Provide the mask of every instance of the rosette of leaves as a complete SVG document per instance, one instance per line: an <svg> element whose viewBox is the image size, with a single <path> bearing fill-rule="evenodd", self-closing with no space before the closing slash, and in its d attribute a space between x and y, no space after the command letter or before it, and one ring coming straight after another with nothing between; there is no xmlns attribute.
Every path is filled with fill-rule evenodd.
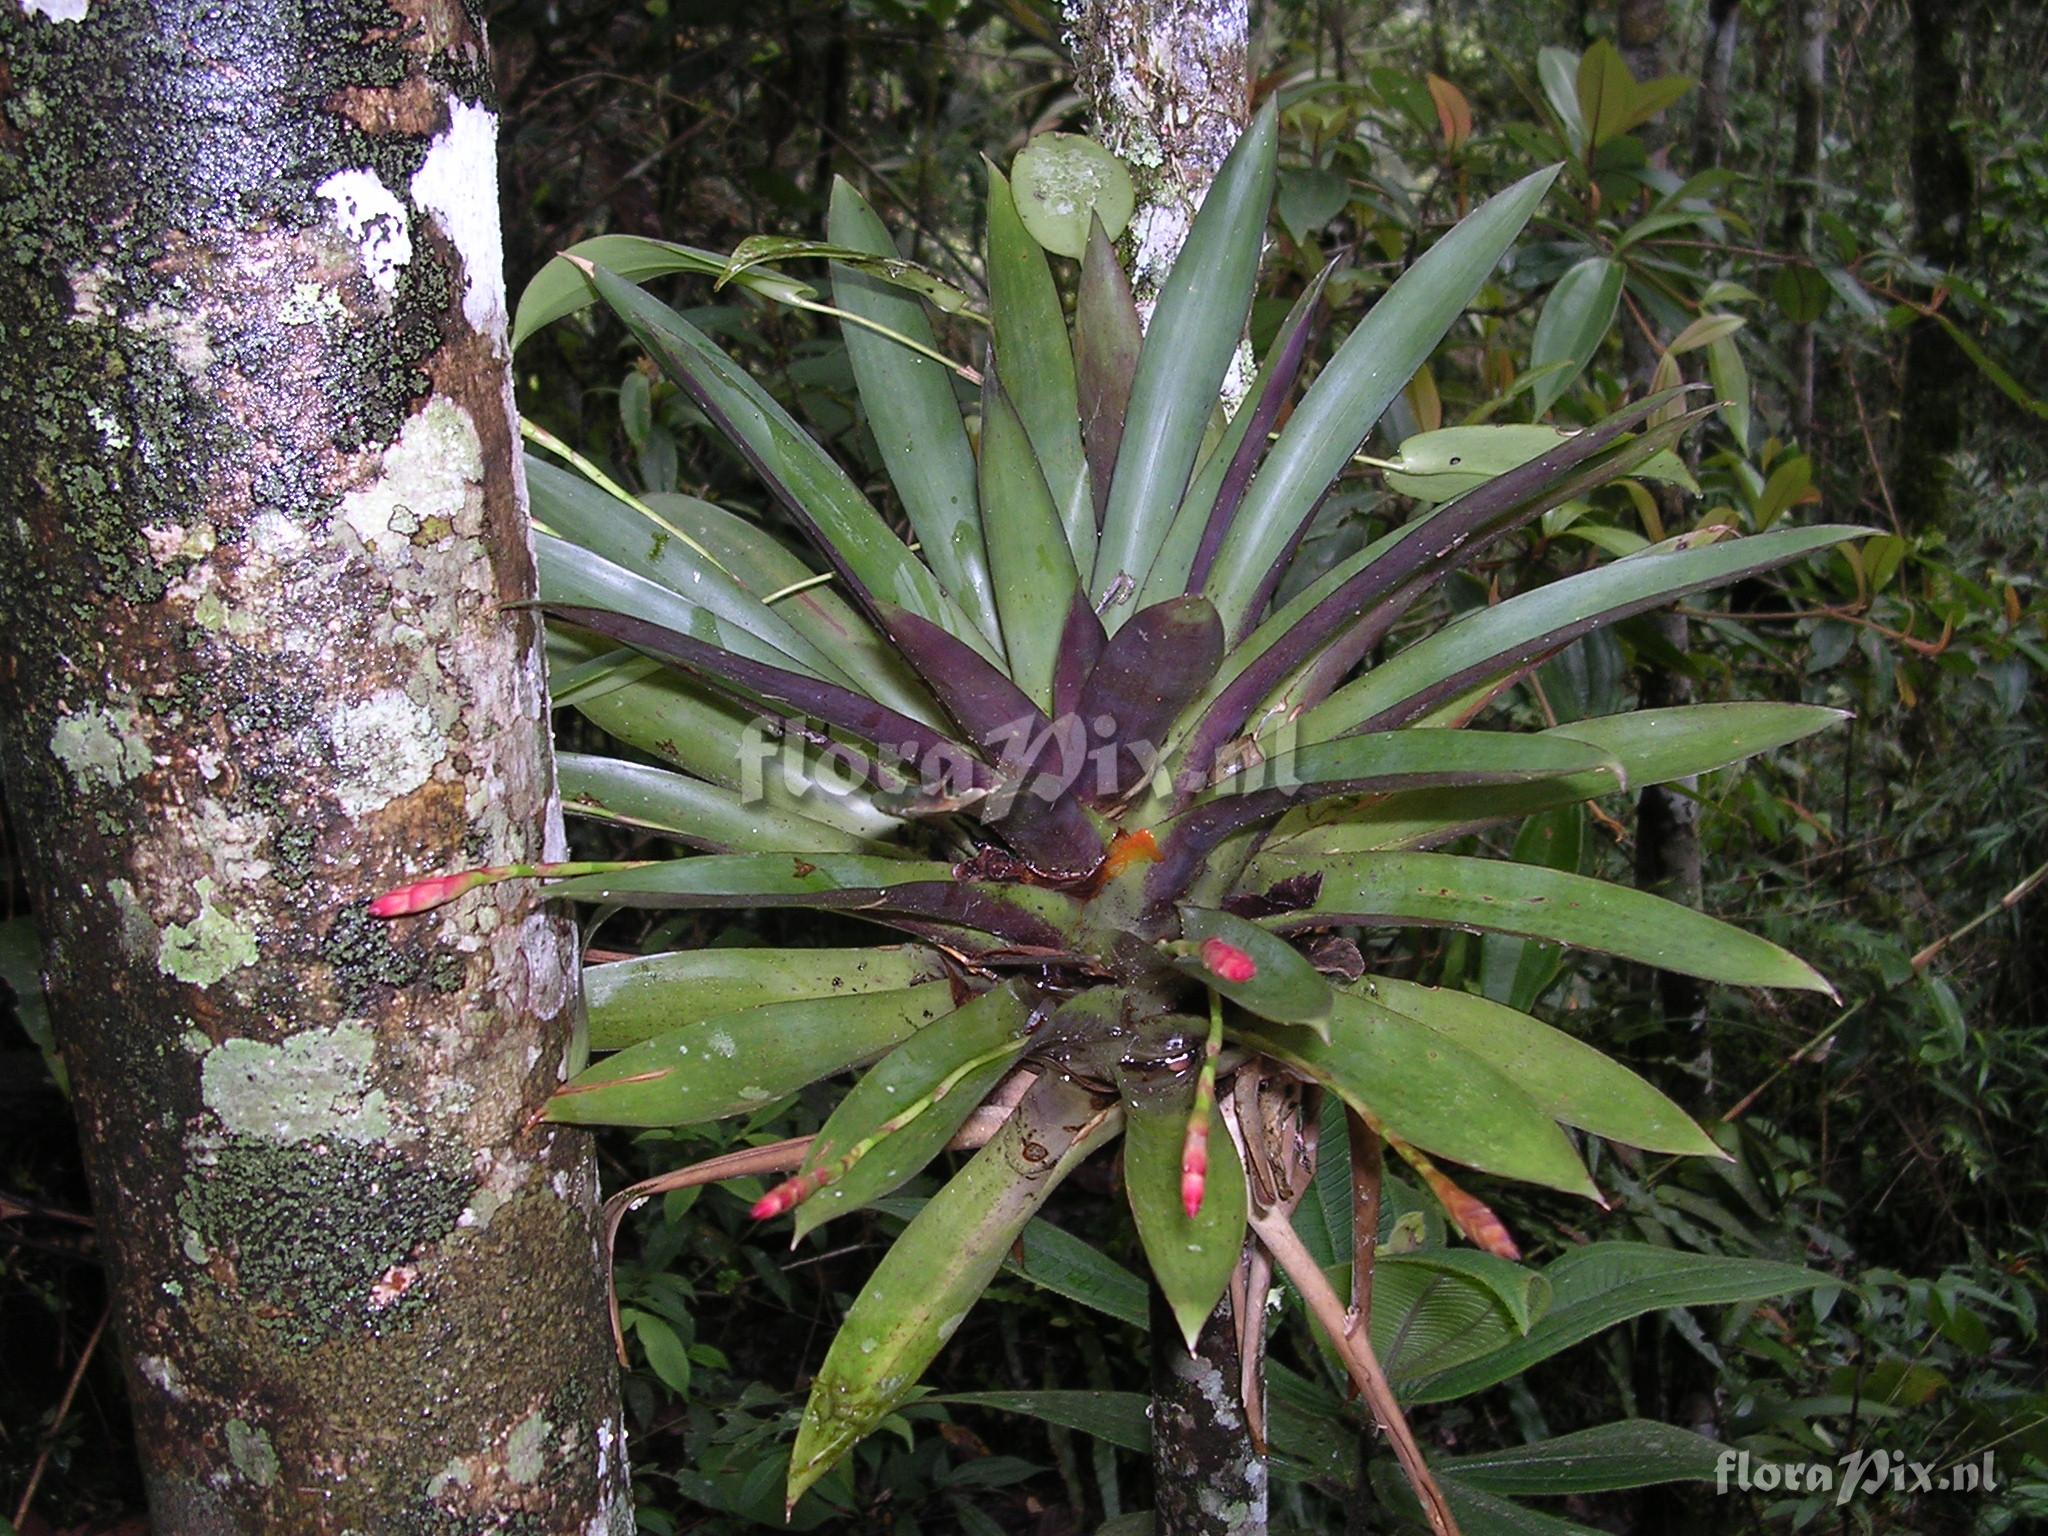
<svg viewBox="0 0 2048 1536"><path fill-rule="evenodd" d="M878 217L844 184L831 206L832 298L893 498L884 510L709 336L599 259L545 272L551 314L599 300L758 475L810 546L815 566L761 523L683 496L629 497L536 459L529 466L545 598L558 633L556 697L664 766L569 754L560 765L569 810L659 831L695 853L633 866L471 872L393 895L378 910L404 913L508 874L559 874L550 896L641 909L798 907L856 915L881 929L874 950L681 950L589 969L589 1064L548 1105L557 1122L672 1127L749 1114L814 1082L859 1074L756 1212L809 1228L888 1196L952 1145L979 1147L904 1229L855 1302L816 1377L787 1478L791 1503L904 1400L1054 1187L1121 1136L1128 1199L1151 1267L1191 1342L1247 1251L1247 1227L1286 1202L1287 1125L1236 1090L1314 1084L1415 1163L1467 1235L1498 1250L1506 1234L1432 1159L1598 1198L1566 1126L1661 1152L1712 1155L1715 1147L1676 1107L1619 1064L1530 1016L1464 995L1376 980L1364 963L1376 929L1438 924L1581 948L1737 985L1827 989L1808 965L1755 935L1651 896L1543 866L1436 851L1474 829L1728 763L1819 729L1833 712L1770 703L1655 710L1531 733L1482 728L1487 705L1535 666L1595 628L1828 547L1855 530L1805 527L1729 541L1689 534L1472 612L1367 664L1440 583L1542 515L1667 449L1691 418L1653 421L1653 398L1469 487L1275 601L1316 505L1530 220L1554 173L1535 174L1480 206L1398 279L1300 392L1321 285L1295 304L1234 415L1217 406L1251 306L1276 165L1270 106L1221 169L1145 331L1100 230L1081 264L1070 329L1053 268L992 168L987 242L991 349L966 401Z"/></svg>

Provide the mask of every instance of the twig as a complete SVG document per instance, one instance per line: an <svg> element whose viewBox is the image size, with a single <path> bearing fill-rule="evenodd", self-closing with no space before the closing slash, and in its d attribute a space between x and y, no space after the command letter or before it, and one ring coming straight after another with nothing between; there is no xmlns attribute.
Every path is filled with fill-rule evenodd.
<svg viewBox="0 0 2048 1536"><path fill-rule="evenodd" d="M57 1434L78 1392L83 1376L110 1321L113 1309L113 1300L110 1296L84 1346L55 1409L49 1428L44 1434L36 1459L12 1516L12 1525L17 1528L23 1525L55 1445Z"/></svg>
<svg viewBox="0 0 2048 1536"><path fill-rule="evenodd" d="M630 1364L619 1314L614 1256L617 1233L627 1213L654 1195L770 1172L787 1172L801 1167L815 1137L805 1136L732 1152L636 1183L609 1198L603 1207L609 1321L616 1353L622 1365ZM979 1148L991 1138L1012 1112L1012 1106L983 1103L947 1144L949 1151Z"/></svg>
<svg viewBox="0 0 2048 1536"><path fill-rule="evenodd" d="M1442 1491L1426 1463L1373 1350L1367 1332L1348 1333L1344 1305L1286 1218L1276 1211L1261 1212L1253 1208L1249 1224L1300 1295L1338 1353L1394 1449L1395 1455L1419 1500L1431 1529L1439 1536L1459 1536L1459 1529Z"/></svg>
<svg viewBox="0 0 2048 1536"><path fill-rule="evenodd" d="M1910 977L1917 977L1948 947L1998 915L2011 910L2048 881L2048 863L2030 873L1989 908L1953 930L1931 941L1913 956L1909 963ZM1719 1118L1722 1123L1731 1123L1740 1118L1773 1083L1819 1048L1871 1000L1866 996L1847 1008L1828 1025L1804 1043L1774 1071ZM1882 988L1872 996L1888 993L1904 982Z"/></svg>
<svg viewBox="0 0 2048 1536"><path fill-rule="evenodd" d="M1926 945L1912 957L1910 964L1917 975L1944 949L1994 917L2015 907L2048 879L2048 864L2044 864L2027 876L2001 898L1999 902L1960 927Z"/></svg>
<svg viewBox="0 0 2048 1536"><path fill-rule="evenodd" d="M1871 468L1889 518L1897 536L1904 538L1904 529L1885 474L1882 462L1875 443L1858 380L1853 367L1849 370L1851 390L1861 433Z"/></svg>

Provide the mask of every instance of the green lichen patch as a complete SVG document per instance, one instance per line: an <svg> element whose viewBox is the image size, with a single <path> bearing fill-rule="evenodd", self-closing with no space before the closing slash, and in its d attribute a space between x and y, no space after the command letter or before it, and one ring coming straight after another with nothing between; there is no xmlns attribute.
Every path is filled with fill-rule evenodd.
<svg viewBox="0 0 2048 1536"><path fill-rule="evenodd" d="M337 1140L281 1143L260 1137L231 1136L187 1176L178 1214L207 1247L231 1261L237 1289L292 1348L308 1348L340 1334L401 1329L426 1287L392 1301L379 1301L375 1288L388 1273L449 1234L470 1197L472 1182L391 1150Z"/></svg>
<svg viewBox="0 0 2048 1536"><path fill-rule="evenodd" d="M237 970L255 963L259 955L256 937L211 902L216 888L210 877L201 877L194 885L200 901L200 912L191 924L171 924L162 931L157 963L162 973L199 987L211 986Z"/></svg>
<svg viewBox="0 0 2048 1536"><path fill-rule="evenodd" d="M239 1419L230 1419L225 1427L230 1459L242 1476L259 1487L270 1487L278 1476L279 1462L267 1433Z"/></svg>
<svg viewBox="0 0 2048 1536"><path fill-rule="evenodd" d="M376 1043L367 1028L342 1024L332 1029L305 1031L275 1045L247 1039L230 1039L206 1053L202 1066L202 1098L231 1135L300 1142L325 1137L360 1143L383 1140L392 1130L384 1093L369 1085Z"/></svg>
<svg viewBox="0 0 2048 1536"><path fill-rule="evenodd" d="M151 765L151 752L137 711L123 704L109 707L92 707L66 716L57 723L51 738L51 751L65 765L81 794L116 788L144 773Z"/></svg>
<svg viewBox="0 0 2048 1536"><path fill-rule="evenodd" d="M546 1445L553 1424L536 1411L516 1425L507 1442L505 1461L506 1472L513 1482L522 1485L531 1485L539 1480L546 1468Z"/></svg>
<svg viewBox="0 0 2048 1536"><path fill-rule="evenodd" d="M119 940L123 949L130 957L141 958L157 953L161 940L161 935L130 882L123 878L116 878L109 882L108 889L120 918Z"/></svg>

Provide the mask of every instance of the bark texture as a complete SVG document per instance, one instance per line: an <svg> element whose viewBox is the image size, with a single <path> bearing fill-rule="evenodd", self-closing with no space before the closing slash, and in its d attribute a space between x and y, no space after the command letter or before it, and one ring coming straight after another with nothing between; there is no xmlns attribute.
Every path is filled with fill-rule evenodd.
<svg viewBox="0 0 2048 1536"><path fill-rule="evenodd" d="M1141 312L1147 316L1208 186L1248 121L1248 0L1064 0L1078 82L1093 110L1098 137L1132 170L1138 202L1125 242L1126 262Z"/></svg>
<svg viewBox="0 0 2048 1536"><path fill-rule="evenodd" d="M1787 253L1800 254L1810 249L1812 214L1820 176L1825 88L1826 42L1831 22L1827 0L1792 0L1787 13L1794 42L1793 87L1795 130L1793 155L1784 194L1781 246ZM1803 447L1812 448L1815 404L1816 326L1808 322L1795 326L1788 366L1792 387L1792 419L1794 435Z"/></svg>
<svg viewBox="0 0 2048 1536"><path fill-rule="evenodd" d="M1249 116L1248 0L1062 0L1078 82L1092 109L1097 137L1131 169L1138 201L1122 252L1142 320L1148 323L1160 287L1180 252L1207 188L1243 130ZM1227 1298L1205 1324L1192 1356L1182 1349L1180 1331L1155 1286L1152 1349L1155 1522L1159 1536L1262 1536L1267 1528L1267 1468L1249 1432L1239 1391L1240 1364ZM1241 401L1253 373L1249 343L1243 343L1221 390L1227 409Z"/></svg>
<svg viewBox="0 0 2048 1536"><path fill-rule="evenodd" d="M1152 1304L1152 1408L1155 1527L1160 1536L1265 1536L1268 1517L1268 1471L1249 1434L1239 1387L1240 1365L1234 1322L1227 1297L1205 1323L1192 1355L1183 1348L1180 1328L1156 1284Z"/></svg>
<svg viewBox="0 0 2048 1536"><path fill-rule="evenodd" d="M1952 0L1908 0L1913 69L1911 169L1916 247L1928 265L1945 272L1961 267L1968 255L1968 226L1974 199L1972 171L1963 130L1956 125L1961 99L1961 71L1958 58L1966 28L1976 20L1977 7L1953 5ZM1900 404L1896 494L1901 514L1916 527L1943 527L1950 520L1948 458L1961 443L1965 384L1975 376L1973 367L1940 327L1923 319L1908 335Z"/></svg>
<svg viewBox="0 0 2048 1536"><path fill-rule="evenodd" d="M1708 10L1704 58L1697 93L1693 125L1691 164L1695 172L1719 166L1726 136L1726 114L1728 94L1739 37L1741 12L1740 0L1711 0Z"/></svg>
<svg viewBox="0 0 2048 1536"><path fill-rule="evenodd" d="M526 1122L564 1072L576 999L573 930L519 891L487 890L439 913L386 926L363 910L375 892L451 866L538 858L559 849L538 622L522 609L534 585L507 365L493 110L483 36L458 0L38 0L0 10L0 228L13 268L2 290L0 596L10 617L1 677L6 790L26 847L54 1019L71 1073L157 1536L257 1532L631 1532L617 1389L605 1339L592 1155L583 1137Z"/></svg>

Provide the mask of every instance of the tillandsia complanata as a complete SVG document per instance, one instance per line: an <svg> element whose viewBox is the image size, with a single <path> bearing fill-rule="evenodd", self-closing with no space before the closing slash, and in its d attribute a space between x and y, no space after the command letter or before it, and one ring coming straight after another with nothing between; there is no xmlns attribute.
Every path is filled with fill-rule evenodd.
<svg viewBox="0 0 2048 1536"><path fill-rule="evenodd" d="M816 1137L712 1171L788 1173L753 1209L799 1233L889 1195L952 1144L980 1148L909 1223L853 1305L816 1378L787 1475L791 1504L904 1400L1047 1196L1085 1159L1123 1136L1127 1196L1151 1267L1190 1343L1245 1262L1300 1263L1278 1218L1304 1147L1299 1116L1265 1111L1305 1085L1338 1096L1365 1128L1411 1162L1470 1241L1511 1255L1506 1227L1431 1160L1599 1198L1566 1127L1666 1154L1717 1155L1703 1131L1640 1078L1590 1047L1498 1002L1373 973L1376 930L1441 925L1588 949L1729 984L1828 990L1814 969L1774 945L1693 910L1549 866L1434 851L1478 828L1723 766L1832 724L1835 711L1763 702L1610 715L1535 732L1482 727L1493 700L1590 630L1831 547L1858 529L1696 530L1482 608L1385 654L1390 631L1443 582L1554 507L1651 464L1696 418L1676 391L1634 402L1591 429L1553 435L1303 584L1282 585L1321 499L1535 213L1555 173L1531 175L1476 209L1397 280L1297 396L1323 296L1320 280L1300 296L1233 417L1216 402L1251 305L1275 174L1276 116L1268 105L1222 167L1144 333L1099 225L1080 267L1071 331L1052 265L990 170L987 262L992 348L976 371L944 361L918 287L875 213L843 183L831 204L832 305L780 274L748 268L757 292L839 312L862 404L896 496L893 519L726 353L638 282L724 264L685 247L606 237L555 261L525 297L520 331L599 301L758 474L824 564L816 571L759 522L681 495L638 497L535 458L528 468L557 661L556 698L668 767L576 754L560 760L568 809L658 832L698 852L662 862L466 871L391 895L379 911L406 915L492 879L549 877L552 897L641 908L788 907L848 912L893 933L873 951L679 950L589 968L590 1064L547 1107L558 1122L673 1127L746 1114L838 1073L860 1072ZM972 371L980 397L963 412L955 380Z"/></svg>

